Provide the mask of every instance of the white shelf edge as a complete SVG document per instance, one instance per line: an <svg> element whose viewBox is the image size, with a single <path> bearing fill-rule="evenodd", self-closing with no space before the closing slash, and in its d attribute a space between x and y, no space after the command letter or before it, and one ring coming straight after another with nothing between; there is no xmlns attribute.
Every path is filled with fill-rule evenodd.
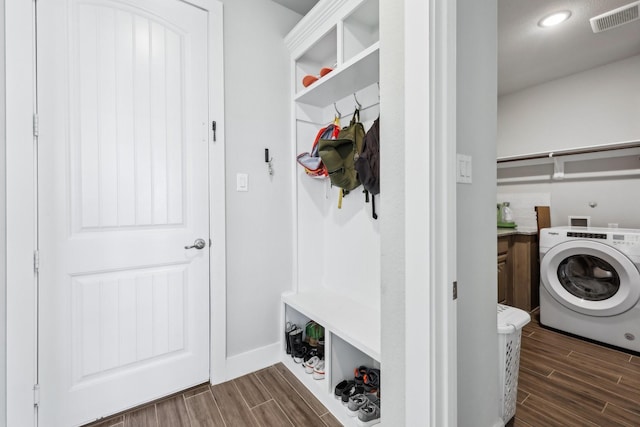
<svg viewBox="0 0 640 427"><path fill-rule="evenodd" d="M288 293L282 294L282 301L286 304L302 314L319 323L331 333L336 335L351 345L376 361L381 362L380 347L380 312L342 295L325 289L311 292Z"/></svg>
<svg viewBox="0 0 640 427"><path fill-rule="evenodd" d="M308 87L303 89L294 96L294 101L300 103L308 104L316 106L325 107L342 98L379 81L379 48L380 44L379 40L337 68ZM376 66L369 66L374 62Z"/></svg>
<svg viewBox="0 0 640 427"><path fill-rule="evenodd" d="M329 411L337 419L346 427L357 426L357 417L349 417L346 413L345 408L340 400L334 398L333 390L328 389L329 385L319 383L320 381L325 382L330 380L328 375L324 380L315 380L300 367L300 365L295 363L289 355L285 354L281 359L284 366L308 389Z"/></svg>

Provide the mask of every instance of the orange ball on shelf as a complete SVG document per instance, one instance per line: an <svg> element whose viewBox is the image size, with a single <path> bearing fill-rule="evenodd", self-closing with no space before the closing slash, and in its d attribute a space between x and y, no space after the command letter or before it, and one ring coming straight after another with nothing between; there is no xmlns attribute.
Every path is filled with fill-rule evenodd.
<svg viewBox="0 0 640 427"><path fill-rule="evenodd" d="M325 67L320 70L320 76L323 77L327 74L334 70L333 69L329 67Z"/></svg>
<svg viewBox="0 0 640 427"><path fill-rule="evenodd" d="M313 83L318 80L318 77L311 75L305 75L302 81L304 87L307 87Z"/></svg>

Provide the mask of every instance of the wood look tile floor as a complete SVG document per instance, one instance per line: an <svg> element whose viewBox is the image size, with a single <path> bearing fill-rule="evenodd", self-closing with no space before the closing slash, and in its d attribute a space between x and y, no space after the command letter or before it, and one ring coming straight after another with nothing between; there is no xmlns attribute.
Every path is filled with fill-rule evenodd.
<svg viewBox="0 0 640 427"><path fill-rule="evenodd" d="M539 324L537 313L532 313L532 321L522 330L522 345L520 358L519 387L516 415L508 427L554 427L593 426L612 427L619 426L640 427L640 357L543 328ZM94 427L181 427L220 426L231 427L260 426L269 427L292 426L342 426L319 401L280 363L229 382L210 387L206 384L117 416L88 425Z"/></svg>
<svg viewBox="0 0 640 427"><path fill-rule="evenodd" d="M235 427L255 427L308 426L327 427L343 426L328 411L284 365L280 363L225 383L213 386L206 384L196 387L116 416L89 424L84 427Z"/></svg>
<svg viewBox="0 0 640 427"><path fill-rule="evenodd" d="M522 427L619 426L640 427L640 357L540 327L538 313L534 312L530 323L523 328L516 414L509 426Z"/></svg>

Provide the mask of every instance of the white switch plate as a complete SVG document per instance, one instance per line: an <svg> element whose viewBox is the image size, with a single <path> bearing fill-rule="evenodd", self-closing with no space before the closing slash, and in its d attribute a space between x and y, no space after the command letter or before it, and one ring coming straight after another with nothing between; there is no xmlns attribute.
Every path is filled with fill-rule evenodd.
<svg viewBox="0 0 640 427"><path fill-rule="evenodd" d="M237 183L236 190L239 192L247 192L248 190L248 174L242 173L238 173L237 176Z"/></svg>
<svg viewBox="0 0 640 427"><path fill-rule="evenodd" d="M472 184L472 157L467 155L457 154L456 167L456 181L459 183L465 183Z"/></svg>

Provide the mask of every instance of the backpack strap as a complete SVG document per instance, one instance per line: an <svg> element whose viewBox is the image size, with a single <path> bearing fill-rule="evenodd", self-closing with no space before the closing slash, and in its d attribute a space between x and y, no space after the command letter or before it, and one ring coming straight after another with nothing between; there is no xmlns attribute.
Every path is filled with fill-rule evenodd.
<svg viewBox="0 0 640 427"><path fill-rule="evenodd" d="M372 194L371 198L372 202L372 215L373 219L377 220L378 218L378 216L375 209L375 195Z"/></svg>
<svg viewBox="0 0 640 427"><path fill-rule="evenodd" d="M374 219L378 220L378 216L375 210L375 195L371 193L372 213L373 220ZM370 194L368 190L364 189L363 192L365 195L365 203L369 203L369 194Z"/></svg>
<svg viewBox="0 0 640 427"><path fill-rule="evenodd" d="M356 108L353 114L352 118L350 122L350 125L360 122L360 118L359 111L361 111L357 108Z"/></svg>

